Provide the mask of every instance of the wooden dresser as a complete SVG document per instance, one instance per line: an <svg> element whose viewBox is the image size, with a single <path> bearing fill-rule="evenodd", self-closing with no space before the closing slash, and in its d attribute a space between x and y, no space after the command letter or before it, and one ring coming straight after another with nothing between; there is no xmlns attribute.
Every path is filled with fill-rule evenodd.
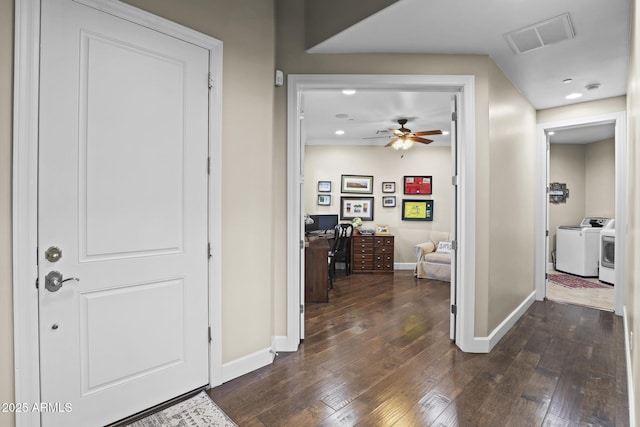
<svg viewBox="0 0 640 427"><path fill-rule="evenodd" d="M353 235L351 245L351 273L393 273L394 269L394 236L377 236Z"/></svg>

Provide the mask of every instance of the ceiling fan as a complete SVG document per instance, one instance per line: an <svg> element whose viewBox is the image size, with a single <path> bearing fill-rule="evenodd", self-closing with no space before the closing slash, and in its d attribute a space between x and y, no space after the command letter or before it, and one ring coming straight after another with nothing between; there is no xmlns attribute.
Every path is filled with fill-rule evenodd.
<svg viewBox="0 0 640 427"><path fill-rule="evenodd" d="M390 146L397 150L401 149L405 150L411 148L416 141L427 145L434 141L430 139L422 138L422 136L433 135L442 135L442 130L433 130L416 132L412 132L411 130L404 127L408 120L406 119L399 119L397 123L401 125L400 129L389 129L393 134L393 139L384 147L388 147Z"/></svg>

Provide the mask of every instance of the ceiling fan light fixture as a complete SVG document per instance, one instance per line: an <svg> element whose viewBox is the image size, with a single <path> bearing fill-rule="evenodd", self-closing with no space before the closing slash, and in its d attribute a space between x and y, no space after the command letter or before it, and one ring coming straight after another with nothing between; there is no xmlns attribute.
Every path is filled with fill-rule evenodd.
<svg viewBox="0 0 640 427"><path fill-rule="evenodd" d="M402 148L404 150L406 150L410 148L414 145L414 141L410 139L405 139L403 143Z"/></svg>

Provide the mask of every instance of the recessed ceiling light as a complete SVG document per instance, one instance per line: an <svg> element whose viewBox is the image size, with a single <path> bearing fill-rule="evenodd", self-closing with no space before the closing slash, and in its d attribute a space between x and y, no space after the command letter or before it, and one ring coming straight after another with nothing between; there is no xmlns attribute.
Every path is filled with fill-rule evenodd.
<svg viewBox="0 0 640 427"><path fill-rule="evenodd" d="M568 95L564 98L571 100L572 99L576 99L582 97L582 94L580 93L572 93Z"/></svg>
<svg viewBox="0 0 640 427"><path fill-rule="evenodd" d="M343 130L336 130L335 133L337 135L344 135L345 133L345 131Z"/></svg>
<svg viewBox="0 0 640 427"><path fill-rule="evenodd" d="M593 82L595 83L591 83L585 86L585 89L589 91L593 90L597 90L602 85L598 82Z"/></svg>
<svg viewBox="0 0 640 427"><path fill-rule="evenodd" d="M340 114L336 114L335 117L338 118L342 119L350 117L347 115L349 114L342 113L338 113Z"/></svg>
<svg viewBox="0 0 640 427"><path fill-rule="evenodd" d="M573 81L573 79L571 78L567 78L562 81L562 82L566 84L574 82Z"/></svg>
<svg viewBox="0 0 640 427"><path fill-rule="evenodd" d="M444 131L443 130L442 135L449 135L450 132L448 131Z"/></svg>
<svg viewBox="0 0 640 427"><path fill-rule="evenodd" d="M550 131L549 133L548 131L548 135L553 135L556 133L554 131Z"/></svg>
<svg viewBox="0 0 640 427"><path fill-rule="evenodd" d="M352 89L345 89L341 92L345 95L352 95L356 93L356 90Z"/></svg>

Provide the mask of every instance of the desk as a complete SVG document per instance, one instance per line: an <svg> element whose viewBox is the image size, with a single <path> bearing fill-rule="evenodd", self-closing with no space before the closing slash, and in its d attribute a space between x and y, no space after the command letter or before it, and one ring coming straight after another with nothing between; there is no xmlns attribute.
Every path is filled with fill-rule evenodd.
<svg viewBox="0 0 640 427"><path fill-rule="evenodd" d="M328 256L330 248L329 239L322 237L310 237L305 244L305 302L328 302Z"/></svg>

